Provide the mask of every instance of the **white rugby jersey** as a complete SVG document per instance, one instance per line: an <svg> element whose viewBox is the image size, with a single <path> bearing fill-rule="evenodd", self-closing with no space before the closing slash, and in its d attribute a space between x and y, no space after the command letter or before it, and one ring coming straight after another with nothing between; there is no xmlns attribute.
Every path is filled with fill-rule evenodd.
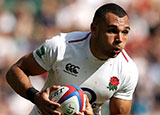
<svg viewBox="0 0 160 115"><path fill-rule="evenodd" d="M107 61L103 61L98 59L91 53L89 41L90 41L91 33L87 32L72 32L70 33L62 33L48 40L33 52L34 57L41 67L48 71L47 79L44 86L42 90L48 87L55 85L59 85L74 84L81 87L85 91L89 98L95 113L95 115L100 115L100 107L105 101L109 100L112 96L115 97L127 100L132 100L132 95L135 89L138 79L138 71L136 65L124 50L115 58L108 59ZM37 108L35 107L32 113L36 115Z"/></svg>

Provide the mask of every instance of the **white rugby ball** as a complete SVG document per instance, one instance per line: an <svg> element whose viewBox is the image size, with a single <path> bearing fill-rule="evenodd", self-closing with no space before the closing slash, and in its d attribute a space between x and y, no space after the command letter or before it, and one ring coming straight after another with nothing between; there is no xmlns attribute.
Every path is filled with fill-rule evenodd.
<svg viewBox="0 0 160 115"><path fill-rule="evenodd" d="M83 109L84 111L86 104L86 99L85 94L81 88L75 85L71 84L69 85L65 85L54 91L50 93L50 97L49 97L51 101L57 102L61 104L61 107L56 109L62 113L62 115L74 115L75 112L82 112Z"/></svg>

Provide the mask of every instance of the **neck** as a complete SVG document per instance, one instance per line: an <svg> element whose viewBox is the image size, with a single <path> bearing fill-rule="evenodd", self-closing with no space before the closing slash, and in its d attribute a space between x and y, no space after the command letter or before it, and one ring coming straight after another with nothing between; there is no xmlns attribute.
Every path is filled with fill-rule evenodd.
<svg viewBox="0 0 160 115"><path fill-rule="evenodd" d="M98 48L97 43L92 34L91 36L89 44L90 42L90 48L91 52L93 55L94 56L98 59L101 60L105 61L103 60L108 60L109 58L104 56L101 52L102 51Z"/></svg>

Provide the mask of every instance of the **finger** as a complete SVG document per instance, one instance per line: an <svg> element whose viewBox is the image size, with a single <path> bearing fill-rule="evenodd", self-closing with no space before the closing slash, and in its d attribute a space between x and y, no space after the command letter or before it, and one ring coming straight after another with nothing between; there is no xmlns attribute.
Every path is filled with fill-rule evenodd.
<svg viewBox="0 0 160 115"><path fill-rule="evenodd" d="M43 106L47 108L56 109L57 107L61 107L61 104L58 103L50 100L48 99L47 98L43 104Z"/></svg>
<svg viewBox="0 0 160 115"><path fill-rule="evenodd" d="M43 99L44 99L46 104L50 106L54 106L58 107L62 106L60 104L51 100L49 99L51 98L49 98L47 93L43 93Z"/></svg>
<svg viewBox="0 0 160 115"><path fill-rule="evenodd" d="M87 115L93 115L93 110L90 103L89 104L89 100L86 94L86 107L84 111L83 109L84 114Z"/></svg>
<svg viewBox="0 0 160 115"><path fill-rule="evenodd" d="M52 111L48 110L46 110L42 112L41 111L42 115L53 115L51 114L56 115L61 115L61 112L60 112L56 110L50 110Z"/></svg>
<svg viewBox="0 0 160 115"><path fill-rule="evenodd" d="M41 115L50 115L54 113L56 113L53 115L60 115L61 113L60 112L56 110L58 106L57 107L56 103L53 105L48 102L46 103L45 103L43 108L41 108L41 112L44 113ZM58 103L58 105L59 105L59 104Z"/></svg>
<svg viewBox="0 0 160 115"><path fill-rule="evenodd" d="M83 111L84 115L94 115L93 111L85 110Z"/></svg>
<svg viewBox="0 0 160 115"><path fill-rule="evenodd" d="M41 114L44 115L48 115L52 114L48 111L44 109L42 111L41 109Z"/></svg>
<svg viewBox="0 0 160 115"><path fill-rule="evenodd" d="M45 93L50 94L50 92L54 91L61 87L62 86L54 86L47 88L42 92L47 92Z"/></svg>
<svg viewBox="0 0 160 115"><path fill-rule="evenodd" d="M50 107L46 108L46 111L53 114L54 112L54 115L56 114L57 115L61 115L61 112L52 108L53 107Z"/></svg>
<svg viewBox="0 0 160 115"><path fill-rule="evenodd" d="M83 113L79 112L75 112L75 115L85 115Z"/></svg>
<svg viewBox="0 0 160 115"><path fill-rule="evenodd" d="M55 106L53 105L60 107L60 104L49 99L48 95L46 94L48 93L43 93L42 96L43 94L43 98L44 102L43 103L48 105L51 106Z"/></svg>
<svg viewBox="0 0 160 115"><path fill-rule="evenodd" d="M47 104L47 106L53 110L54 110L59 107L61 107L61 104L60 104L56 102L51 101L49 100Z"/></svg>
<svg viewBox="0 0 160 115"><path fill-rule="evenodd" d="M52 106L61 107L61 105L60 104L49 99L48 98L48 103Z"/></svg>
<svg viewBox="0 0 160 115"><path fill-rule="evenodd" d="M86 107L90 106L89 105L89 100L87 95L85 93L86 99Z"/></svg>
<svg viewBox="0 0 160 115"><path fill-rule="evenodd" d="M54 86L50 87L50 91L53 91L58 89L62 86L59 85L58 86Z"/></svg>
<svg viewBox="0 0 160 115"><path fill-rule="evenodd" d="M61 115L61 112L60 112L56 110L54 110L53 113L57 115Z"/></svg>

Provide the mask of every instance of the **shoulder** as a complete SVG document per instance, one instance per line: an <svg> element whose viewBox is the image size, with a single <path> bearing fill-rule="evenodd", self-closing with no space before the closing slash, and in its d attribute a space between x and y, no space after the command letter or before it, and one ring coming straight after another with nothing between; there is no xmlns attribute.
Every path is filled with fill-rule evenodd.
<svg viewBox="0 0 160 115"><path fill-rule="evenodd" d="M136 70L139 70L137 69L137 66L131 57L129 56L125 50L122 50L122 52L119 54L119 57L118 57L120 61L123 64L123 66L127 67L128 69L131 69L136 71ZM129 67L129 68L128 68Z"/></svg>
<svg viewBox="0 0 160 115"><path fill-rule="evenodd" d="M48 39L44 42L49 45L57 45L65 41L65 35L66 37L67 33L59 33L58 35L54 36L49 39Z"/></svg>
<svg viewBox="0 0 160 115"><path fill-rule="evenodd" d="M79 40L85 37L87 37L85 36L89 34L89 32L85 32L73 31L75 32L65 33L59 33L59 34L55 36L50 39L46 40L47 45L48 44L61 45L61 43L69 43L74 41Z"/></svg>
<svg viewBox="0 0 160 115"><path fill-rule="evenodd" d="M66 42L69 43L73 43L83 41L87 38L88 38L88 37L90 33L91 32L82 32L76 31L74 32L68 33L66 36Z"/></svg>
<svg viewBox="0 0 160 115"><path fill-rule="evenodd" d="M137 66L130 56L129 56L125 50L124 50L119 54L118 58L118 62L121 69L120 70L123 75L128 76L124 78L126 79L130 79L131 81L134 80L132 81L137 81L138 79L139 72Z"/></svg>
<svg viewBox="0 0 160 115"><path fill-rule="evenodd" d="M123 50L120 55L120 58L119 56L121 63L122 68L123 66L123 70L122 70L124 75L126 76L125 79L129 82L134 82L133 85L135 83L136 84L138 80L139 72L137 66L133 60L127 53L125 50Z"/></svg>
<svg viewBox="0 0 160 115"><path fill-rule="evenodd" d="M136 65L129 55L127 53L124 49L117 57L118 67L118 71L120 75L119 78L120 78L120 82L121 86L120 84L119 89L114 95L114 97L115 97L127 100L131 100L136 86L137 86L139 73L138 70L137 66Z"/></svg>

